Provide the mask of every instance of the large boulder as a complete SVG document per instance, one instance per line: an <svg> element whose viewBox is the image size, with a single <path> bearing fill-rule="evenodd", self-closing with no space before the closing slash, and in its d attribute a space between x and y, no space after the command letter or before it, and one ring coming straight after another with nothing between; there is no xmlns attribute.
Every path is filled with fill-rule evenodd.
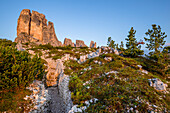
<svg viewBox="0 0 170 113"><path fill-rule="evenodd" d="M156 78L152 78L154 79L149 79L149 85L155 88L156 90L161 91L166 91L166 87L168 87L168 85L163 83L160 79Z"/></svg>

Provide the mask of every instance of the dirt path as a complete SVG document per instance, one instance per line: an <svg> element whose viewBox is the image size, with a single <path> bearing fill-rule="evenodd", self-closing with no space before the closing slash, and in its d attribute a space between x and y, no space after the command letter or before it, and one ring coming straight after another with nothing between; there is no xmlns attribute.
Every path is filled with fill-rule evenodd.
<svg viewBox="0 0 170 113"><path fill-rule="evenodd" d="M49 103L48 109L48 113L67 113L65 112L66 110L65 111L66 105L65 107L64 103L61 97L58 92L58 88L56 87L50 87L49 89L48 87L48 92L51 97L51 99Z"/></svg>

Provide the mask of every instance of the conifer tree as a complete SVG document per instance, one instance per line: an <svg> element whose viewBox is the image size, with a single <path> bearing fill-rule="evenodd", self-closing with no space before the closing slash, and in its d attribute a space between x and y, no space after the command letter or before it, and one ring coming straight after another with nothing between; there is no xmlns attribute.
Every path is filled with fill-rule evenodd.
<svg viewBox="0 0 170 113"><path fill-rule="evenodd" d="M124 51L124 45L122 40L121 43L120 48L119 46L120 51Z"/></svg>
<svg viewBox="0 0 170 113"><path fill-rule="evenodd" d="M144 34L147 34L145 35L150 37L148 38L144 37L145 41L149 42L145 45L147 45L146 49L147 47L151 52L150 51L148 56L147 54L146 56L151 59L160 62L158 63L162 63L163 57L163 51L162 53L160 49L163 48L163 44L164 45L166 41L163 40L168 36L164 34L166 33L161 31L161 28L158 24L158 26L155 24L153 24L152 27L151 31L149 28L148 31Z"/></svg>
<svg viewBox="0 0 170 113"><path fill-rule="evenodd" d="M130 29L129 34L127 38L124 39L127 40L126 46L127 48L124 53L125 56L136 57L139 55L143 55L144 51L142 49L141 51L141 46L138 45L135 37L136 30L133 29L133 27L131 27L131 31Z"/></svg>
<svg viewBox="0 0 170 113"><path fill-rule="evenodd" d="M108 40L107 45L110 47L115 49L116 47L115 41L112 40L111 37L108 37Z"/></svg>

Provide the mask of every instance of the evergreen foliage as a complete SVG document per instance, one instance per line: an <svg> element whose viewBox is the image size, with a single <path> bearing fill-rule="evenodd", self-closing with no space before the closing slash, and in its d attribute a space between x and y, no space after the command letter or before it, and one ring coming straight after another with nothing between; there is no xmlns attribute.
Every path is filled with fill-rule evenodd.
<svg viewBox="0 0 170 113"><path fill-rule="evenodd" d="M164 56L160 49L163 48L163 44L164 45L166 41L163 40L168 36L164 34L166 33L164 32L162 32L161 28L158 24L158 26L155 24L153 24L152 27L152 29L147 29L149 30L145 33L147 37L148 36L150 37L148 38L144 37L145 41L149 42L145 45L147 45L146 49L147 48L152 52L149 52L149 55L146 55L147 57L153 60L157 61L161 63L163 59L163 55Z"/></svg>
<svg viewBox="0 0 170 113"><path fill-rule="evenodd" d="M110 47L115 49L116 47L115 41L112 40L111 37L108 37L108 40L107 45Z"/></svg>
<svg viewBox="0 0 170 113"><path fill-rule="evenodd" d="M139 55L143 55L145 53L143 52L145 51L141 50L141 46L138 45L135 37L136 32L137 31L133 29L133 28L132 26L130 32L129 30L129 34L128 37L124 40L127 40L126 46L127 48L124 53L125 56L136 57Z"/></svg>
<svg viewBox="0 0 170 113"><path fill-rule="evenodd" d="M32 58L30 57L28 52L24 51L18 51L15 47L16 44L11 41L0 39L0 91L12 91L18 89L23 89L27 86L28 86L30 82L31 82L35 79L42 79L42 78L45 73L45 67L43 63L42 62L41 58L40 58L36 55Z"/></svg>

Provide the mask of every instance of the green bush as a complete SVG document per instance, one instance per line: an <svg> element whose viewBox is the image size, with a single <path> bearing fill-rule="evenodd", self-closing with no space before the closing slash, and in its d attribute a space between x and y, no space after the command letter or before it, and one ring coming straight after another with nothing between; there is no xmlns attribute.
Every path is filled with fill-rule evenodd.
<svg viewBox="0 0 170 113"><path fill-rule="evenodd" d="M42 79L44 74L45 74L45 70L44 69L45 67L42 62L41 58L40 58L36 55L32 58L30 57L28 52L24 51L19 51L12 45L16 45L10 41L2 40L0 42L0 73L0 91L8 90L7 91L13 90L17 88L21 89L26 87L31 82L35 79Z"/></svg>

